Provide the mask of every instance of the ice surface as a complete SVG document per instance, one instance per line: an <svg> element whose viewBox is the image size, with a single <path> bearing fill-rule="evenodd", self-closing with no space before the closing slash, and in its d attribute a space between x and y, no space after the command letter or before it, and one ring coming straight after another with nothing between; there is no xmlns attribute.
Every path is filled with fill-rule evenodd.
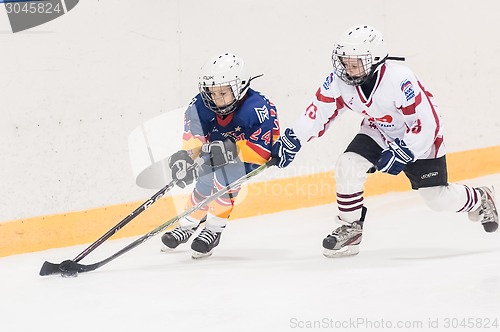
<svg viewBox="0 0 500 332"><path fill-rule="evenodd" d="M232 221L223 235L220 245L211 257L204 260L193 260L187 244L170 253L160 253L160 236L156 237L96 271L82 274L78 278L38 277L38 271L45 260L57 263L74 257L87 246L78 246L10 257L0 259L0 330L9 332L28 331L262 331L328 330L347 331L396 329L396 324L406 324L404 331L437 331L436 324L443 330L445 325L467 319L500 319L500 233L486 234L480 224L470 222L464 214L434 212L425 206L415 191L366 198L368 211L361 251L358 256L330 260L322 256L321 240L334 228L335 204ZM112 254L133 240L129 238L107 242L83 260L84 264L94 263ZM500 174L464 182L470 184L494 184L500 189Z"/></svg>

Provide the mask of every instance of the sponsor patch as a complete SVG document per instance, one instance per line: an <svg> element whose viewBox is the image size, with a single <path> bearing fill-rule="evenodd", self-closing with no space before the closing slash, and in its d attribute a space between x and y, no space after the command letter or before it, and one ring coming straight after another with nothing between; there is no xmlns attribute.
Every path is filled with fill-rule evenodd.
<svg viewBox="0 0 500 332"><path fill-rule="evenodd" d="M440 173L438 172L432 172L425 174L421 176L421 179L426 179L437 176Z"/></svg>
<svg viewBox="0 0 500 332"><path fill-rule="evenodd" d="M416 96L411 82L412 81L406 80L401 83L401 90L405 95L406 100L408 101Z"/></svg>

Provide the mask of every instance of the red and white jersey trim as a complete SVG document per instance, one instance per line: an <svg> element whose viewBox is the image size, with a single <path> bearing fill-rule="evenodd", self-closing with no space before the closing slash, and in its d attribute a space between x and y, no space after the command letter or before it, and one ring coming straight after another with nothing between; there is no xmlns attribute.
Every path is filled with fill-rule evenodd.
<svg viewBox="0 0 500 332"><path fill-rule="evenodd" d="M331 73L327 77L323 84L317 90L302 116L295 122L293 129L301 141L308 141L317 137L321 137L334 121L346 111L350 111L360 114L364 118L361 124L360 132L369 135L383 148L387 148L387 143L396 139L403 139L408 146L418 159L438 158L446 153L443 142L442 127L442 121L433 97L410 69L403 65L389 62L383 65L377 73L377 80L374 88L369 96L365 96L360 87L348 85Z"/></svg>

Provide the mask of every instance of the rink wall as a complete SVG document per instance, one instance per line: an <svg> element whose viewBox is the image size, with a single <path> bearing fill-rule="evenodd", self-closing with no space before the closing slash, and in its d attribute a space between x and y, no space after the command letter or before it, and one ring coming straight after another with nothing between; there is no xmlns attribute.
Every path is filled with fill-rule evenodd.
<svg viewBox="0 0 500 332"><path fill-rule="evenodd" d="M61 18L24 32L11 35L7 15L0 15L0 39L4 66L0 67L1 108L0 239L0 256L93 241L155 192L136 186L130 162L127 141L130 133L142 123L187 104L197 92L197 80L200 67L212 55L228 50L243 56L252 75L265 74L251 83L254 88L261 91L277 105L282 127L291 126L331 68L330 56L334 39L349 25L366 22L384 31L392 56L406 56L406 62L434 95L443 116L445 138L449 156L451 178L464 179L500 172L498 161L500 119L497 115L496 95L500 66L496 58L500 48L496 33L500 28L496 15L499 1L464 2L423 0L416 6L404 2L359 0L354 14L349 3L326 0L315 1L313 6L303 0L251 1L218 0L216 4L194 0L150 1L142 3L118 0L85 0ZM353 114L346 114L333 124L323 138L305 146L292 166L284 170L271 169L250 184L246 198L235 212L233 218L248 216L253 212L248 206L259 204L258 214L331 202L332 170L337 158L356 132L361 119ZM165 220L171 203L164 199L118 234L122 236L142 233ZM376 194L380 190L400 190L409 188L405 182L375 174L369 178L367 193ZM285 200L275 193L288 187L294 195ZM170 142L172 151L180 146L180 140Z"/></svg>

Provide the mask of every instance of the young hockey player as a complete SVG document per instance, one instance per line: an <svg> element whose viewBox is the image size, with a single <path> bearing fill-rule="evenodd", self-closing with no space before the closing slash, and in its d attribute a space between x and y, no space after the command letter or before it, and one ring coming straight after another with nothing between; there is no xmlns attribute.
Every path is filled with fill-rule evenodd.
<svg viewBox="0 0 500 332"><path fill-rule="evenodd" d="M323 240L324 256L332 257L358 254L367 210L363 203L363 189L368 173L375 170L395 175L403 171L413 187L417 191L430 208L440 211L468 212L470 220L480 221L486 232L495 232L498 227L498 213L495 205L493 188L469 186L448 182L441 119L432 95L410 69L398 63L385 60L403 60L389 57L385 41L381 32L367 25L358 25L344 32L334 47L332 56L333 70L317 90L311 102L292 128L287 128L273 148L272 154L277 158L279 167L285 167L293 161L302 144L316 137L321 137L330 124L344 112L355 112L363 116L359 132L338 159L335 170L337 204L339 210L338 221L341 225Z"/></svg>
<svg viewBox="0 0 500 332"><path fill-rule="evenodd" d="M199 94L192 100L185 113L183 142L182 149L171 156L169 160L172 176L180 187L184 187L196 180L196 184L186 208L193 206L216 191L226 186L270 159L272 143L279 137L279 126L276 107L260 93L250 88L250 82L255 78L247 75L243 60L232 53L225 53L210 59L203 68L199 80ZM219 243L221 234L225 227L239 189L238 187L205 207L194 212L189 216L180 220L178 227L162 235L162 242L169 248L176 248L179 244L187 242L202 220L207 222L201 232L192 242L193 258L210 256L213 250ZM200 156L204 162L199 168L194 160Z"/></svg>

